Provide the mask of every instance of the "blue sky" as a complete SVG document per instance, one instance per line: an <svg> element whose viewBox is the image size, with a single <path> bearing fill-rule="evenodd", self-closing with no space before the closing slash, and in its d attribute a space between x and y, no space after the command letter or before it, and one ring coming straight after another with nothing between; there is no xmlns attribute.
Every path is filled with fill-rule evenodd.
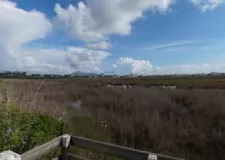
<svg viewBox="0 0 225 160"><path fill-rule="evenodd" d="M0 0L0 70L21 70L29 72L66 74L77 71L118 74L173 74L194 73L225 72L225 22L224 18L225 12L225 0L126 0L117 1L111 0L88 0L84 1L74 0L14 0L12 1Z"/></svg>

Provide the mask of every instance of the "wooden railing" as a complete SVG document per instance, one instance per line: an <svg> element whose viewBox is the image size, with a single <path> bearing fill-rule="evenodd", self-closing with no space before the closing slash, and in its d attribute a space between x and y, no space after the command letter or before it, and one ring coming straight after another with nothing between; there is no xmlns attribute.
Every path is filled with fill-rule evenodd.
<svg viewBox="0 0 225 160"><path fill-rule="evenodd" d="M87 160L87 158L85 158L72 154L74 153L69 153L69 148L74 146L77 147L81 148L86 149L100 153L103 153L108 156L116 157L128 160L184 160L184 159L158 154L148 152L134 149L117 145L102 142L85 138L81 137L67 135L63 135L49 142L35 148L21 155L21 160L32 160L39 159L44 156L54 151L59 147L63 148L62 149L60 157L55 159L64 160Z"/></svg>

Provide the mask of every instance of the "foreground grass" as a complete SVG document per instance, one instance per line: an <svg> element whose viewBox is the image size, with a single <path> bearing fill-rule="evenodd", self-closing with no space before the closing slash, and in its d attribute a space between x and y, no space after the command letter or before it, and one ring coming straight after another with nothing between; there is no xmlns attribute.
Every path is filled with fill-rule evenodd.
<svg viewBox="0 0 225 160"><path fill-rule="evenodd" d="M53 118L34 112L31 113L23 111L20 107L15 104L14 102L9 101L1 104L0 109L0 145L0 151L11 150L15 152L20 154L23 153L28 150L33 148L38 145L40 145L60 135L64 132L63 129L63 123L62 123L58 121Z"/></svg>

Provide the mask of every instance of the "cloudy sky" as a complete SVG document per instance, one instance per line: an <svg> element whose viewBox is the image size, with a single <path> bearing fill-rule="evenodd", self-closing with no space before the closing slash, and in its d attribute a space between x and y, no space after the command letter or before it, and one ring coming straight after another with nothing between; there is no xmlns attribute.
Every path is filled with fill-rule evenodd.
<svg viewBox="0 0 225 160"><path fill-rule="evenodd" d="M141 75L164 74L202 73L215 72L225 72L225 0L0 0L0 71L26 71L32 73L43 73L66 74L78 71L113 74L136 74Z"/></svg>

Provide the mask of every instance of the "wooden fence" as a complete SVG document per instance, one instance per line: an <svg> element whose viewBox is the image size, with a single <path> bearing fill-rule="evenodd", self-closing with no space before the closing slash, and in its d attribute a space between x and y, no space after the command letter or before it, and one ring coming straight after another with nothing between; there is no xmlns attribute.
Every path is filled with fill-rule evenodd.
<svg viewBox="0 0 225 160"><path fill-rule="evenodd" d="M69 148L74 147L72 146L90 150L95 152L102 153L108 156L117 157L122 159L131 160L184 160L184 159L158 154L148 152L134 149L130 148L102 142L85 138L81 137L67 135L63 135L49 142L35 148L21 155L21 160L32 160L39 159L44 156L50 154L48 153L54 152L57 148L61 147L61 154L59 158L55 158L55 159L64 160L87 160L87 158L84 158L69 152Z"/></svg>

